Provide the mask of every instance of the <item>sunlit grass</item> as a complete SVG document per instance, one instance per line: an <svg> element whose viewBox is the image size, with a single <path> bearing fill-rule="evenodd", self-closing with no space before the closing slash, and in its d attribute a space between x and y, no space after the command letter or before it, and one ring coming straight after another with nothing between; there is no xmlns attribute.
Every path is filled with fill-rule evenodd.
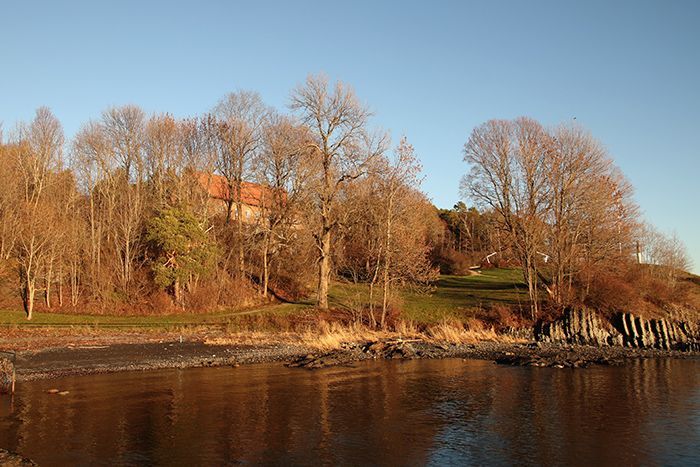
<svg viewBox="0 0 700 467"><path fill-rule="evenodd" d="M400 290L394 299L403 312L402 318L422 323L436 323L448 319L468 319L474 316L475 310L493 304L499 304L513 306L527 306L528 297L527 290L522 278L522 272L518 269L485 269L482 274L470 276L456 276L442 275L434 287L426 291ZM330 300L332 305L353 308L368 302L369 295L368 286L364 284L335 283L331 289ZM375 303L380 303L381 290L377 287L375 293Z"/></svg>
<svg viewBox="0 0 700 467"><path fill-rule="evenodd" d="M195 314L189 313L162 315L98 315L45 312L34 312L32 320L28 321L22 311L0 310L0 324L9 325L46 325L113 326L127 326L160 327L211 324L228 324L237 318L259 313L274 314L282 316L294 313L308 306L301 304L284 303L265 306L259 308L240 310L226 310L205 314Z"/></svg>
<svg viewBox="0 0 700 467"><path fill-rule="evenodd" d="M467 320L474 317L479 309L494 304L513 306L527 306L527 292L520 269L491 269L474 276L442 276L432 288L420 291L409 288L397 289L391 301L402 311L401 318L407 321L429 324L441 323L447 320ZM164 315L99 315L35 312L32 321L27 321L22 311L0 310L0 325L34 326L41 325L47 326L160 327L207 325L231 325L235 327L237 322L249 316L268 316L282 319L306 312L313 306L313 299L298 303L275 304L244 310L224 310L206 314L187 313ZM331 306L336 308L359 309L366 306L369 296L368 285L336 282L331 287L329 299ZM376 285L374 303L379 305L381 298L381 288Z"/></svg>

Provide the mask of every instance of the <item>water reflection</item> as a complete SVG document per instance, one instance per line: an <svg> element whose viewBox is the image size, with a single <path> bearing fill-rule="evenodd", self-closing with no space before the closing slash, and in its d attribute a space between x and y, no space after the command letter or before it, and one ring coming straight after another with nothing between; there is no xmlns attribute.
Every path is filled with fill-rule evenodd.
<svg viewBox="0 0 700 467"><path fill-rule="evenodd" d="M499 367L488 362L445 360L441 361L373 362L318 371L287 369L277 365L211 369L174 370L65 378L21 384L14 399L0 397L0 446L21 453L44 465L127 465L320 464L442 465L449 464L548 464L563 465L700 464L700 396L699 361L645 360L624 367L571 370ZM45 393L52 386L71 392L63 397Z"/></svg>

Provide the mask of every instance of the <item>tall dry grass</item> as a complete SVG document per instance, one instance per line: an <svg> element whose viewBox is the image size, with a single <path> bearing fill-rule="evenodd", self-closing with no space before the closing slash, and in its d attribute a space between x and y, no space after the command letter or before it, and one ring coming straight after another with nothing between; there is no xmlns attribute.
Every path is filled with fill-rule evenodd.
<svg viewBox="0 0 700 467"><path fill-rule="evenodd" d="M438 324L430 326L425 333L426 340L436 343L471 344L475 344L481 342L489 342L512 343L517 341L510 336L502 334L498 334L493 327L488 327L478 320L471 320L466 323L458 321L444 321Z"/></svg>
<svg viewBox="0 0 700 467"><path fill-rule="evenodd" d="M466 324L459 321L446 321L421 329L410 321L399 321L392 330L378 330L362 324L321 321L313 325L291 331L238 331L225 336L211 337L205 340L206 344L219 345L292 344L315 350L328 351L340 349L346 344L382 340L400 339L405 340L421 340L432 343L471 344L482 342L494 342L505 343L526 342L507 335L497 333L493 327L488 327L478 320L471 320Z"/></svg>

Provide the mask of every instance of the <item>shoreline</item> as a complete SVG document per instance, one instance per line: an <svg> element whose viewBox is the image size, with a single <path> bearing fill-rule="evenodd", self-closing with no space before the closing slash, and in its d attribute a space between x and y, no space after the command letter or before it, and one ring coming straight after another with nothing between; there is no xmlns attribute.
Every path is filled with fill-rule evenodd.
<svg viewBox="0 0 700 467"><path fill-rule="evenodd" d="M339 349L323 350L306 345L290 343L220 344L194 340L183 341L139 342L63 347L48 347L37 351L23 350L16 353L16 376L18 382L127 371L139 371L249 365L263 363L278 363L302 369L311 369L350 364L364 360L381 359L432 359L453 358L487 360L507 365L564 368L583 368L596 365L622 365L638 359L653 358L700 358L700 353L617 347L601 347L527 343L509 343L486 341L469 344L434 342L418 339L381 339L373 341L343 343Z"/></svg>

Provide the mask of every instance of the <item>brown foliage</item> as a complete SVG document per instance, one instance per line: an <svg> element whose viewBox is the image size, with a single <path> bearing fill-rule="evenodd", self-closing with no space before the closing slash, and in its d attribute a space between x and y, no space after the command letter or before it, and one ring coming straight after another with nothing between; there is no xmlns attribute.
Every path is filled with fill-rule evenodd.
<svg viewBox="0 0 700 467"><path fill-rule="evenodd" d="M431 259L434 264L439 267L441 274L456 275L468 275L470 272L470 267L474 265L467 254L455 250L450 248L441 248L432 250Z"/></svg>

